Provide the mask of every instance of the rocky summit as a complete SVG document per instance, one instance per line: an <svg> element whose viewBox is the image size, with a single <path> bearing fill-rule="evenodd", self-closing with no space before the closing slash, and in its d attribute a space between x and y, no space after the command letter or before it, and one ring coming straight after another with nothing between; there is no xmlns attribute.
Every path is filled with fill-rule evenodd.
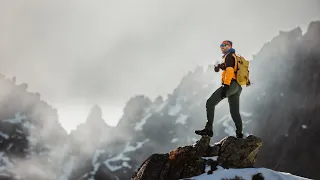
<svg viewBox="0 0 320 180"><path fill-rule="evenodd" d="M262 145L261 139L250 134L247 138L243 139L236 138L232 136L229 136L216 143L212 147L210 144L210 138L206 136L202 136L201 139L192 145L177 148L169 153L163 154L154 154L145 160L137 171L130 180L165 180L169 179L171 180L194 177L204 173L212 174L217 168L219 166L226 168L244 168L253 167L258 153ZM206 166L210 166L210 170L206 173Z"/></svg>

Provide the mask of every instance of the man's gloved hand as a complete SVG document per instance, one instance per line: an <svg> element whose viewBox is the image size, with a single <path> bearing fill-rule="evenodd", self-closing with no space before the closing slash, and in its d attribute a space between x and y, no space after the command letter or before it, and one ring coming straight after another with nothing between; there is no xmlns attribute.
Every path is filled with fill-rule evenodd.
<svg viewBox="0 0 320 180"><path fill-rule="evenodd" d="M222 87L222 91L221 96L222 100L224 98L226 98L226 93L229 88L229 85L223 84Z"/></svg>
<svg viewBox="0 0 320 180"><path fill-rule="evenodd" d="M215 65L214 68L215 72L219 72L220 68L219 65Z"/></svg>

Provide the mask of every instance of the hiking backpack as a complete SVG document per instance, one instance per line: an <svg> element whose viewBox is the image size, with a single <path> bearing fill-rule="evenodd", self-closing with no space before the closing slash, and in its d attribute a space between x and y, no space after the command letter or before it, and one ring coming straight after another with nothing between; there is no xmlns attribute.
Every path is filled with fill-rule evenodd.
<svg viewBox="0 0 320 180"><path fill-rule="evenodd" d="M242 86L244 85L249 86L251 83L249 77L249 61L246 60L243 56L234 54L234 56L237 62L236 65L236 72L235 70L236 75L236 79L239 85Z"/></svg>

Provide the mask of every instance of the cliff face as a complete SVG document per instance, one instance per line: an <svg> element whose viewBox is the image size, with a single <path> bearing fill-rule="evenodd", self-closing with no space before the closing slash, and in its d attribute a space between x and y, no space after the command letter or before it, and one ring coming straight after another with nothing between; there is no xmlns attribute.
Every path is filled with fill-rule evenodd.
<svg viewBox="0 0 320 180"><path fill-rule="evenodd" d="M297 30L293 31L287 35L290 40L288 44L280 44L285 47L282 56L277 57L277 61L283 61L283 64L276 64L274 70L270 70L270 73L263 74L273 80L268 83L266 87L270 93L265 95L262 100L263 100L259 106L253 107L254 111L260 110L262 112L255 114L255 119L259 120L255 133L263 138L265 147L261 150L261 156L258 158L257 165L271 168L282 171L287 171L301 175L319 179L320 175L317 169L319 158L320 146L315 142L316 138L319 134L320 92L320 32L320 22L311 22L305 35L293 35ZM265 51L271 51L278 48L278 46L266 48ZM268 57L261 57L268 62L273 60ZM260 61L258 54L256 61ZM280 77L275 73L281 73Z"/></svg>
<svg viewBox="0 0 320 180"><path fill-rule="evenodd" d="M27 84L16 85L15 78L9 79L2 76L0 78L0 135L0 154L1 159L0 164L0 174L3 178L7 176L12 178L20 176L26 179L36 179L47 178L47 176L55 177L58 172L60 171L57 165L61 163L60 159L53 156L50 152L60 147L60 145L65 143L68 135L58 122L58 118L56 110L51 107L45 102L40 100L40 95L36 93L30 93L26 91L27 87Z"/></svg>

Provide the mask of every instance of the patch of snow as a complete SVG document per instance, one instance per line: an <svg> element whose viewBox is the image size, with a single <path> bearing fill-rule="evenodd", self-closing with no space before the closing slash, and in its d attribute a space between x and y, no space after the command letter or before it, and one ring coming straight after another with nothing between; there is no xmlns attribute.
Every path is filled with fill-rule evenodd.
<svg viewBox="0 0 320 180"><path fill-rule="evenodd" d="M180 123L184 125L185 123L186 125L186 121L188 117L188 115L180 114L180 115L176 120L176 124Z"/></svg>
<svg viewBox="0 0 320 180"><path fill-rule="evenodd" d="M217 124L221 124L222 122L222 126L225 127L224 132L230 136L234 136L235 134L235 129L233 121L231 116L229 112L228 114L227 114L223 116L218 120L216 122ZM242 112L239 113L243 116L249 117L252 116L252 113ZM249 124L252 120L250 119L246 120L243 120L243 125Z"/></svg>
<svg viewBox="0 0 320 180"><path fill-rule="evenodd" d="M245 137L247 137L251 134L248 133L243 133Z"/></svg>
<svg viewBox="0 0 320 180"><path fill-rule="evenodd" d="M6 155L2 152L0 152L0 172L13 168L14 166L7 156L4 156Z"/></svg>
<svg viewBox="0 0 320 180"><path fill-rule="evenodd" d="M222 116L220 119L216 121L219 125L220 123L231 118L231 115L229 114Z"/></svg>
<svg viewBox="0 0 320 180"><path fill-rule="evenodd" d="M130 146L128 142L124 150L125 154L126 152L130 152L135 151L143 146L143 144L144 144L150 140L148 139L145 140L141 142L138 142L136 147Z"/></svg>
<svg viewBox="0 0 320 180"><path fill-rule="evenodd" d="M17 129L16 128L16 132L21 133L19 134L23 134L23 132L21 130Z"/></svg>
<svg viewBox="0 0 320 180"><path fill-rule="evenodd" d="M38 142L38 138L37 140L34 136L28 136L26 137L27 139L30 143L31 144L33 145L37 143Z"/></svg>
<svg viewBox="0 0 320 180"><path fill-rule="evenodd" d="M92 160L92 164L95 164L97 161L100 155L106 151L99 149L97 150L96 150L93 156Z"/></svg>
<svg viewBox="0 0 320 180"><path fill-rule="evenodd" d="M173 138L171 141L171 143L174 143L178 141L180 139L176 138Z"/></svg>
<svg viewBox="0 0 320 180"><path fill-rule="evenodd" d="M215 161L217 161L218 156L214 156L212 157L202 157L202 159L207 159L205 160L211 159Z"/></svg>
<svg viewBox="0 0 320 180"><path fill-rule="evenodd" d="M207 172L211 170L211 167L209 166L205 166L205 172ZM192 180L194 180L193 178Z"/></svg>
<svg viewBox="0 0 320 180"><path fill-rule="evenodd" d="M159 112L163 110L163 109L167 104L167 102L163 102L157 110L156 108L156 112Z"/></svg>
<svg viewBox="0 0 320 180"><path fill-rule="evenodd" d="M230 179L235 177L236 176L242 177L243 179L247 180L251 180L253 175L260 173L264 176L264 179L281 180L312 180L310 179L309 179L293 175L289 173L281 172L265 168L251 168L235 169L229 168L231 169L223 169L222 167L218 166L217 167L218 169L212 174L209 175L205 173L201 175L193 177L190 179L197 180L220 180L224 178L226 179Z"/></svg>
<svg viewBox="0 0 320 180"><path fill-rule="evenodd" d="M252 115L252 113L241 111L240 114L247 117L251 117Z"/></svg>
<svg viewBox="0 0 320 180"><path fill-rule="evenodd" d="M192 140L194 142L198 141L198 139L194 137L190 140Z"/></svg>
<svg viewBox="0 0 320 180"><path fill-rule="evenodd" d="M249 123L253 120L251 119L246 119L248 120L243 119L243 123L244 125L251 124Z"/></svg>
<svg viewBox="0 0 320 180"><path fill-rule="evenodd" d="M128 162L123 162L122 165L124 167L126 167L131 169L133 167L129 165Z"/></svg>
<svg viewBox="0 0 320 180"><path fill-rule="evenodd" d="M110 162L118 161L120 160L124 161L128 161L132 159L130 157L126 157L125 154L126 153L130 152L135 151L143 146L143 144L144 144L149 141L149 139L145 139L147 140L140 142L139 141L135 147L128 145L131 143L129 142L127 143L125 148L124 148L123 152L122 152L116 156L115 156L104 161L104 164L108 167L110 171L115 171L121 169L123 167L128 167L129 165L128 163L124 163L123 161L122 165L118 166L111 165ZM131 166L130 167L131 169Z"/></svg>
<svg viewBox="0 0 320 180"><path fill-rule="evenodd" d="M93 169L90 173L90 177L89 180L94 180L93 178L96 173L97 172L99 167L101 163L98 160L99 156L106 151L99 149L97 150L96 150L93 156L92 161L92 165Z"/></svg>
<svg viewBox="0 0 320 180"><path fill-rule="evenodd" d="M10 149L13 145L13 143L10 143L8 147L7 146L7 150L11 150Z"/></svg>
<svg viewBox="0 0 320 180"><path fill-rule="evenodd" d="M63 173L61 177L60 176L59 180L68 180L70 175L71 175L72 171L75 161L75 157L73 156L71 156L68 162L64 165L63 169Z"/></svg>
<svg viewBox="0 0 320 180"><path fill-rule="evenodd" d="M15 113L15 117L12 119L8 119L1 121L3 122L7 122L13 124L17 124L22 123L23 120L28 118L24 115L20 115L22 114L20 112L16 112L18 113Z"/></svg>
<svg viewBox="0 0 320 180"><path fill-rule="evenodd" d="M129 157L124 157L120 160L126 161L130 161L132 159Z"/></svg>
<svg viewBox="0 0 320 180"><path fill-rule="evenodd" d="M307 125L302 125L303 130L304 129L307 129Z"/></svg>
<svg viewBox="0 0 320 180"><path fill-rule="evenodd" d="M32 129L36 127L28 121L27 121L23 123L23 127L27 129Z"/></svg>
<svg viewBox="0 0 320 180"><path fill-rule="evenodd" d="M88 177L88 173L86 173L79 178L80 179L82 179Z"/></svg>
<svg viewBox="0 0 320 180"><path fill-rule="evenodd" d="M235 128L229 124L229 123L231 119L225 121L221 124L225 127L224 132L230 136L234 136L235 134Z"/></svg>
<svg viewBox="0 0 320 180"><path fill-rule="evenodd" d="M176 104L175 106L169 108L168 115L173 116L177 115L181 110L182 108L180 104Z"/></svg>
<svg viewBox="0 0 320 180"><path fill-rule="evenodd" d="M136 124L135 129L136 131L141 130L142 130L143 125L145 124L147 120L151 117L152 114L150 113L148 113L145 117L141 119L141 121Z"/></svg>
<svg viewBox="0 0 320 180"><path fill-rule="evenodd" d="M8 139L9 137L10 136L0 131L0 137L1 135L4 139Z"/></svg>

